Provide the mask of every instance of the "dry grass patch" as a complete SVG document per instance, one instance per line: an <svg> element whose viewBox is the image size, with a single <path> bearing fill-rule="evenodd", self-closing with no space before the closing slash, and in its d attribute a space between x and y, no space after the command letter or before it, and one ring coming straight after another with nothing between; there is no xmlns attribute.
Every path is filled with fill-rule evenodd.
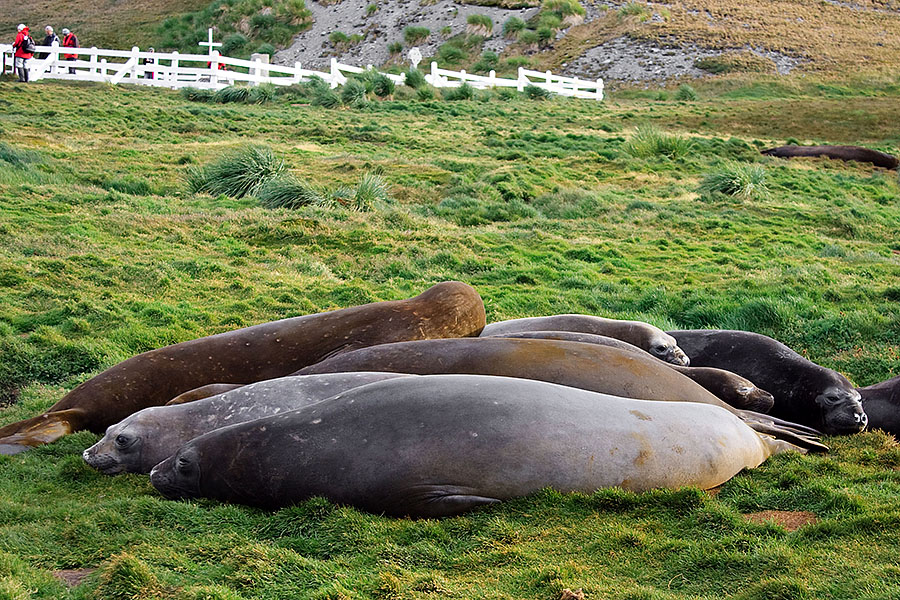
<svg viewBox="0 0 900 600"><path fill-rule="evenodd" d="M756 524L760 524L771 522L783 527L787 531L794 531L808 524L814 524L818 522L818 518L815 514L807 511L791 511L767 510L743 515L745 519Z"/></svg>

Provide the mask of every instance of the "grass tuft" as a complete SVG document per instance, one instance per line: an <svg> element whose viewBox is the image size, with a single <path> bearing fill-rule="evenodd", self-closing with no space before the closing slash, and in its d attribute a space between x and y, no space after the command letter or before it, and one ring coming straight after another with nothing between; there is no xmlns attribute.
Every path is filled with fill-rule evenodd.
<svg viewBox="0 0 900 600"><path fill-rule="evenodd" d="M313 186L291 175L282 174L267 181L261 186L256 194L262 206L269 209L281 208L295 209L306 206L323 206L329 203L328 196L319 191Z"/></svg>
<svg viewBox="0 0 900 600"><path fill-rule="evenodd" d="M625 145L624 150L632 156L639 158L664 157L669 158L677 158L686 156L690 151L693 144L689 139L676 135L668 134L651 125L641 125Z"/></svg>
<svg viewBox="0 0 900 600"><path fill-rule="evenodd" d="M284 162L275 156L274 152L268 147L256 145L249 145L224 156L219 160L201 168L189 167L186 176L189 189L192 193L207 193L213 195L222 194L237 198L254 193L265 182L281 173L284 168Z"/></svg>
<svg viewBox="0 0 900 600"><path fill-rule="evenodd" d="M766 172L763 165L732 162L722 169L705 176L698 189L702 195L709 196L717 193L742 199L764 199L770 194L766 184Z"/></svg>

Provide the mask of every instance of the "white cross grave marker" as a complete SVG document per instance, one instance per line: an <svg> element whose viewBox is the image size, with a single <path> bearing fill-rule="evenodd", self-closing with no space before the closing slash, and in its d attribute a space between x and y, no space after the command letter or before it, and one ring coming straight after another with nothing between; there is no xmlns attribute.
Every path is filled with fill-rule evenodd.
<svg viewBox="0 0 900 600"><path fill-rule="evenodd" d="M213 29L209 27L208 32L208 42L199 42L198 45L204 46L208 46L209 54L212 55L214 47L222 46L222 43L213 43Z"/></svg>
<svg viewBox="0 0 900 600"><path fill-rule="evenodd" d="M415 70L423 58L421 52L418 47L412 47L408 53L408 59Z"/></svg>

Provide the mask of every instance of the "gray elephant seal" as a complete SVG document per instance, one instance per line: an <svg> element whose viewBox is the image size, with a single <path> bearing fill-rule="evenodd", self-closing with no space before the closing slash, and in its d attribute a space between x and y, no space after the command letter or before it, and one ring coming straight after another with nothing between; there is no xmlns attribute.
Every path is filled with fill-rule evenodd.
<svg viewBox="0 0 900 600"><path fill-rule="evenodd" d="M873 429L879 429L897 436L900 432L900 375L888 380L866 387L856 389L860 394L863 407L868 418L868 426Z"/></svg>
<svg viewBox="0 0 900 600"><path fill-rule="evenodd" d="M100 434L110 425L143 408L162 405L183 392L211 383L253 382L284 376L339 352L392 341L478 335L485 324L485 313L482 299L471 286L461 282L450 281L437 284L415 297L409 299L379 302L327 312L284 319L187 341L139 354L106 370L75 388L43 414L0 428L0 453L9 454L49 442L83 428Z"/></svg>
<svg viewBox="0 0 900 600"><path fill-rule="evenodd" d="M762 414L734 409L698 384L644 353L636 353L602 345L544 339L479 338L425 340L378 345L338 355L301 370L296 374L311 374L333 372L368 371L432 374L463 373L515 377L540 380L623 397L651 400L697 402L719 406L733 412L758 431L774 435L813 450L827 449L816 441L818 432L806 430Z"/></svg>
<svg viewBox="0 0 900 600"><path fill-rule="evenodd" d="M766 413L773 407L774 399L770 393L757 387L753 382L730 371L708 367L685 367L653 358L662 364L673 369L691 379L734 408ZM563 340L598 344L647 355L644 351L629 343L610 337L586 333L562 331L529 331L519 333L499 334L495 337Z"/></svg>
<svg viewBox="0 0 900 600"><path fill-rule="evenodd" d="M487 324L481 333L481 337L494 337L503 334L531 331L568 331L595 334L615 338L629 343L664 361L683 366L689 366L689 359L678 346L676 340L655 326L643 322L609 319L590 315L570 314L516 319Z"/></svg>
<svg viewBox="0 0 900 600"><path fill-rule="evenodd" d="M124 472L147 473L157 464L171 455L186 442L212 430L296 409L323 400L352 388L383 380L410 376L394 373L361 372L287 377L254 383L217 395L187 403L146 408L109 427L101 440L83 452L83 460L109 476Z"/></svg>
<svg viewBox="0 0 900 600"><path fill-rule="evenodd" d="M858 146L838 145L804 146L788 145L760 151L764 155L787 158L794 157L825 157L847 161L867 162L879 167L890 169L896 169L900 163L897 157L886 153Z"/></svg>
<svg viewBox="0 0 900 600"><path fill-rule="evenodd" d="M710 405L632 400L541 382L510 378L457 375L441 375L385 381L359 387L306 408L218 430L192 440L152 470L150 481L166 498L208 498L272 509L320 496L374 513L416 517L445 517L550 487L563 492L589 492L616 486L632 491L689 486L709 488L722 484L744 468L754 468L772 454L797 448L755 432L728 411Z"/></svg>
<svg viewBox="0 0 900 600"><path fill-rule="evenodd" d="M682 330L670 332L689 356L693 365L721 368L740 374L772 393L775 400L771 415L813 427L827 434L840 435L856 433L863 430L868 422L860 400L860 394L845 377L833 370L814 364L778 341L757 333L728 330Z"/></svg>

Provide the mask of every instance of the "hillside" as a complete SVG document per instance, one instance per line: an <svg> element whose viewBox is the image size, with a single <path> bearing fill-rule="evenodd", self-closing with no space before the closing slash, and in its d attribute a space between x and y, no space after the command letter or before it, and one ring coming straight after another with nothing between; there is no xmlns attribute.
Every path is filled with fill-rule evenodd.
<svg viewBox="0 0 900 600"><path fill-rule="evenodd" d="M490 67L506 73L521 65L584 77L636 82L656 81L679 76L693 77L730 71L826 73L881 72L896 68L900 51L900 8L890 0L861 0L853 3L828 0L768 0L660 3L586 0L574 21L565 17L571 2L557 2L555 11L532 2L386 0L377 3L364 0L317 1L287 0L177 0L73 2L64 3L41 0L28 4L0 0L0 23L11 35L17 22L26 21L40 29L46 22L79 30L83 43L122 47L155 45L193 52L211 25L231 55L246 55L257 50L276 52L276 62L303 64L315 68L324 67L333 56L351 64L405 64L405 54L412 45L420 46L428 61L434 56L441 65L486 72ZM509 20L521 19L522 27L508 29ZM481 22L481 29L468 22L474 18Z"/></svg>

